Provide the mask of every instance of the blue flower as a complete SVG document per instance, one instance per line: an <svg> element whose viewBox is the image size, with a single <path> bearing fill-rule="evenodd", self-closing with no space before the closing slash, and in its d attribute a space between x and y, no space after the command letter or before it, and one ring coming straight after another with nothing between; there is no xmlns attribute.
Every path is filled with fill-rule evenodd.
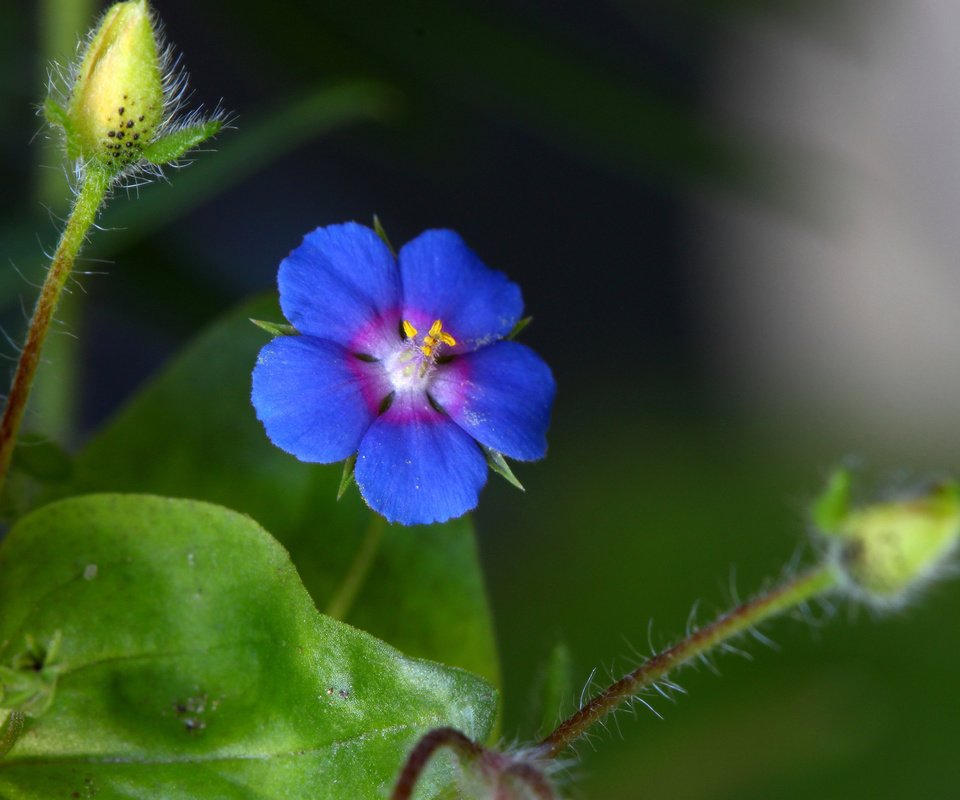
<svg viewBox="0 0 960 800"><path fill-rule="evenodd" d="M305 462L333 463L357 454L354 477L366 504L392 522L411 525L445 521L473 509L487 478L487 461L480 445L518 460L537 460L546 454L546 432L556 389L550 369L530 348L505 338L522 316L520 289L500 272L488 269L452 230L428 230L404 246L396 257L374 231L354 222L315 229L280 265L278 280L282 312L301 335L276 337L261 350L253 375L252 402L271 442Z"/></svg>

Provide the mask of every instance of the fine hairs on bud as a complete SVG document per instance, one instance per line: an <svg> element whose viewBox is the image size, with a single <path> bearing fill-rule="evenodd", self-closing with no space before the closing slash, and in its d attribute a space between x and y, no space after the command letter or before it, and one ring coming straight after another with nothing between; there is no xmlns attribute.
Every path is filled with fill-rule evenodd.
<svg viewBox="0 0 960 800"><path fill-rule="evenodd" d="M125 0L111 6L81 44L77 57L68 69L51 71L49 95L42 109L48 121L62 129L67 157L77 160L83 171L96 167L115 177L143 173L160 176L160 166L177 161L185 152L216 133L225 122L219 110L209 117L198 111L183 111L188 95L188 76L172 46L164 41L161 23L145 0Z"/></svg>
<svg viewBox="0 0 960 800"><path fill-rule="evenodd" d="M832 475L824 491L814 505L813 517L827 547L827 556L841 580L841 585L853 597L878 610L900 609L931 583L954 571L953 558L960 540L960 487L953 481L938 481L924 488L915 488L891 498L851 507L852 479L848 470L839 470Z"/></svg>

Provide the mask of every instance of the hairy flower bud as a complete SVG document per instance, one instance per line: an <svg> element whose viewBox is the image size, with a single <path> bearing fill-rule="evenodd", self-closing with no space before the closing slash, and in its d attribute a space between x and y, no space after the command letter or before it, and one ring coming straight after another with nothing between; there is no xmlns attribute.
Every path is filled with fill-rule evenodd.
<svg viewBox="0 0 960 800"><path fill-rule="evenodd" d="M113 5L104 15L89 39L79 63L61 80L51 79L50 95L44 103L43 112L50 123L63 129L67 156L99 169L112 178L140 169L149 169L176 161L188 151L217 133L224 124L223 115L218 113L206 118L195 112L184 116L179 113L179 104L186 88L186 73L170 68L175 61L158 36L153 15L146 0L124 0Z"/></svg>
<svg viewBox="0 0 960 800"><path fill-rule="evenodd" d="M816 505L819 523L829 518L832 524L823 530L830 543L830 553L840 573L855 594L879 606L898 606L940 573L960 538L960 487L952 482L940 483L928 491L908 498L875 503L850 510L844 507L849 496L849 477L833 477L824 495ZM830 507L830 514L823 514L824 507Z"/></svg>
<svg viewBox="0 0 960 800"><path fill-rule="evenodd" d="M107 11L84 53L70 96L67 114L79 155L122 167L139 160L144 146L152 140L163 119L164 96L161 60L150 14L146 0L128 0L114 5Z"/></svg>

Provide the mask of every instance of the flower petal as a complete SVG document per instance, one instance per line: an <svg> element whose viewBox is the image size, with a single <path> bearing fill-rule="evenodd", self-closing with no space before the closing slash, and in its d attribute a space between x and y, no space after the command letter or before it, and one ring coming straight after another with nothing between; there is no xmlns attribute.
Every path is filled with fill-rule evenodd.
<svg viewBox="0 0 960 800"><path fill-rule="evenodd" d="M398 255L403 288L404 316L415 326L428 328L434 320L441 319L444 328L458 341L452 352L467 352L506 336L519 319L524 307L520 289L502 273L486 267L455 232L447 230L428 230L405 245Z"/></svg>
<svg viewBox="0 0 960 800"><path fill-rule="evenodd" d="M278 336L261 349L253 374L252 402L269 438L273 444L307 462L333 463L345 459L356 451L361 439L376 416L380 401L391 391L379 374L380 366L359 361L341 345L311 336Z"/></svg>
<svg viewBox="0 0 960 800"><path fill-rule="evenodd" d="M366 502L390 521L408 525L442 522L466 513L477 505L479 492L487 479L487 466L479 447L458 425L429 405L425 396L418 392L397 397L392 406L373 423L361 442L355 469L355 479Z"/></svg>
<svg viewBox="0 0 960 800"><path fill-rule="evenodd" d="M285 316L300 333L334 340L355 352L362 352L380 357L383 353L384 337L390 334L399 339L400 281L399 272L393 255L373 230L353 222L318 228L304 237L303 243L281 262L278 278L281 307Z"/></svg>
<svg viewBox="0 0 960 800"><path fill-rule="evenodd" d="M551 371L542 359L527 346L511 341L500 341L471 353L463 355L439 368L429 391L438 404L468 433L481 443L511 458L522 460L534 460L546 456L546 438L556 387Z"/></svg>

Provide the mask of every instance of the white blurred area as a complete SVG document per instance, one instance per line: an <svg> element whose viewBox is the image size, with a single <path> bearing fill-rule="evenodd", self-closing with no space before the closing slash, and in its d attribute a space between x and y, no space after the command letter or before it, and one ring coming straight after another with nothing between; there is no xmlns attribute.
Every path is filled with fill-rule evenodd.
<svg viewBox="0 0 960 800"><path fill-rule="evenodd" d="M867 2L858 16L810 27L769 22L732 32L717 77L717 100L722 117L735 128L818 153L804 178L804 193L816 198L819 221L726 200L704 203L704 235L697 244L698 267L707 277L699 300L708 323L706 338L718 382L753 413L845 435L851 447L881 442L900 450L949 452L960 444L960 3L955 0L911 0L907 3Z"/></svg>

